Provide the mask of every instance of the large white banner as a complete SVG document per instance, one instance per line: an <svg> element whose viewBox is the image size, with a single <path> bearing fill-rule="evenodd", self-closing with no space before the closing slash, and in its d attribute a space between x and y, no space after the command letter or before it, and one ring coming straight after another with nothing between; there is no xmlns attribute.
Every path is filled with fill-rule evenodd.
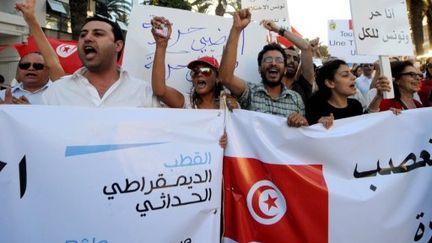
<svg viewBox="0 0 432 243"><path fill-rule="evenodd" d="M430 155L432 151L432 126L425 125L432 115L431 107L407 111L395 117L390 111L339 120L335 120L335 126L328 130L319 124L307 128L291 129L286 126L286 119L255 112L235 111L227 123L227 131L230 139L224 161L224 186L225 238L226 242L328 242L336 243L355 242L401 242L432 242L432 161Z"/></svg>
<svg viewBox="0 0 432 243"><path fill-rule="evenodd" d="M353 22L354 35L358 54L365 55L397 55L413 56L413 47L408 20L406 2L405 0L365 0L361 1L355 0L350 0L351 8L351 14Z"/></svg>
<svg viewBox="0 0 432 243"><path fill-rule="evenodd" d="M0 125L1 129L0 156L0 242L10 243L35 242L63 242L67 243L96 242L100 243L149 242L219 242L220 236L221 168L222 150L218 143L223 130L223 118L219 111L194 111L159 109L107 109L28 106L4 106L0 106Z"/></svg>
<svg viewBox="0 0 432 243"><path fill-rule="evenodd" d="M144 5L138 5L133 8L131 16L126 43L123 66L130 71L133 75L144 79L150 81L155 47L155 42L151 32L151 26L150 22L153 16L162 16L170 20L173 24L173 29L167 50L166 61L166 76L167 84L178 89L184 93L190 93L191 81L187 64L193 60L203 56L212 56L216 58L220 61L222 56L223 48L225 46L232 24L233 19L216 16L213 16L182 10ZM267 33L265 29L257 23L251 23L242 33L239 42L237 60L236 75L250 82L260 82L261 80L258 71L257 56L266 42Z"/></svg>
<svg viewBox="0 0 432 243"><path fill-rule="evenodd" d="M260 113L238 110L225 116L218 110L196 110L117 108L106 109L32 106L0 106L0 123L2 138L0 142L0 242L100 242L218 242L220 234L221 170L222 150L217 143L226 123L229 143L224 155L224 184L225 240L241 242L338 242L430 242L432 235L432 159L432 127L424 125L432 115L432 108L427 108L405 111L399 116L384 112L338 120L329 131L319 124L303 128L287 128L285 118Z"/></svg>

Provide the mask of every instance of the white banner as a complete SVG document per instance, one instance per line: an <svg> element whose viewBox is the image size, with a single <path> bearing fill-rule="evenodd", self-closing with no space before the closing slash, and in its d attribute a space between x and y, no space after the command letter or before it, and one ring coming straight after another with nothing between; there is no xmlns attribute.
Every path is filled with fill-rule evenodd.
<svg viewBox="0 0 432 243"><path fill-rule="evenodd" d="M221 167L222 151L218 143L225 121L229 140L224 159L224 187L225 237L239 242L285 242L287 238L292 242L429 242L432 237L432 159L432 127L424 125L432 115L432 108L409 110L395 117L390 111L337 120L331 129L326 130L319 124L304 128L287 128L285 118L254 112L236 110L225 118L219 110L196 110L117 108L108 109L30 106L2 106L0 108L0 123L2 138L0 144L0 242L100 242L218 242L220 234Z"/></svg>
<svg viewBox="0 0 432 243"><path fill-rule="evenodd" d="M355 40L358 54L365 55L397 55L413 56L413 48L408 21L406 2L405 0L366 0L362 1L354 0L350 0Z"/></svg>
<svg viewBox="0 0 432 243"><path fill-rule="evenodd" d="M432 126L425 125L432 115L431 107L406 111L396 116L389 111L334 121L335 126L327 130L320 124L306 128L294 129L286 127L286 119L255 112L236 111L227 123L227 130L230 141L225 152L224 171L224 208L226 225L224 230L226 242L287 242L330 242L334 243L361 242L432 242L432 161L430 155L432 151Z"/></svg>
<svg viewBox="0 0 432 243"><path fill-rule="evenodd" d="M0 142L0 242L16 243L29 242L94 242L105 243L120 242L219 242L220 236L221 168L222 150L218 143L223 130L223 117L218 110L209 111L154 109L114 109L72 108L33 106L4 106L0 106L0 123L2 138Z"/></svg>
<svg viewBox="0 0 432 243"><path fill-rule="evenodd" d="M352 63L372 63L378 60L378 56L361 56L356 54L356 50L352 28L352 20L328 20L328 50L331 56L343 59L347 62Z"/></svg>
<svg viewBox="0 0 432 243"><path fill-rule="evenodd" d="M133 8L131 16L125 48L123 66L134 75L145 80L151 81L151 75L155 46L155 42L151 32L151 26L150 22L153 16L162 16L170 20L173 24L173 29L167 50L166 61L166 76L167 84L178 89L184 93L190 93L191 81L187 64L193 60L203 56L213 56L220 62L222 56L223 48L226 43L232 24L233 19L213 16L182 10L144 5L138 5ZM239 42L237 61L236 75L250 82L260 82L261 80L258 71L257 57L259 52L266 43L266 30L261 26L256 23L251 23L242 33Z"/></svg>

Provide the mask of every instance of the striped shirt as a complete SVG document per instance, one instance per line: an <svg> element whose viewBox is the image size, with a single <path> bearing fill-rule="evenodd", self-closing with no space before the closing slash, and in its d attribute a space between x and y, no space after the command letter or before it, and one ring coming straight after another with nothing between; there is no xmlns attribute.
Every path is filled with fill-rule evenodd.
<svg viewBox="0 0 432 243"><path fill-rule="evenodd" d="M260 112L272 114L280 116L287 117L291 114L295 112L299 113L304 116L305 114L305 107L301 97L297 92L290 90L284 86L282 92L279 97L273 98L269 95L263 84L264 83L254 83L246 82L246 88L242 95L237 99L243 109Z"/></svg>

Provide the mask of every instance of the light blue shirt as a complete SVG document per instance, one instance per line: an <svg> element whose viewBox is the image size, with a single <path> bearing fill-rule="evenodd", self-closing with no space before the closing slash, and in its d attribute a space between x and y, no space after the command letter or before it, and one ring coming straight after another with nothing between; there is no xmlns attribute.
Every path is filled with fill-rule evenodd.
<svg viewBox="0 0 432 243"><path fill-rule="evenodd" d="M22 96L24 96L29 100L30 104L34 104L38 105L39 104L43 104L42 101L42 95L44 91L48 89L52 82L48 81L42 88L33 92L24 89L22 82L17 84L11 88L12 94L14 97L18 98ZM3 101L4 99L6 90L1 90L0 93L0 97Z"/></svg>

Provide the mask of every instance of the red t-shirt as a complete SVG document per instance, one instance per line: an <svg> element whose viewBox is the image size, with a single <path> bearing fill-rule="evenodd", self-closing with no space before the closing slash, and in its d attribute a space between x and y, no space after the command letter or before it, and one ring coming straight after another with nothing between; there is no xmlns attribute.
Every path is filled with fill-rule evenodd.
<svg viewBox="0 0 432 243"><path fill-rule="evenodd" d="M401 102L397 100L393 99L383 99L380 104L380 111L385 111L390 109L391 108L396 108L401 110L405 110L407 108L404 108ZM415 104L417 109L418 108L423 107L421 103L414 99L413 100Z"/></svg>

